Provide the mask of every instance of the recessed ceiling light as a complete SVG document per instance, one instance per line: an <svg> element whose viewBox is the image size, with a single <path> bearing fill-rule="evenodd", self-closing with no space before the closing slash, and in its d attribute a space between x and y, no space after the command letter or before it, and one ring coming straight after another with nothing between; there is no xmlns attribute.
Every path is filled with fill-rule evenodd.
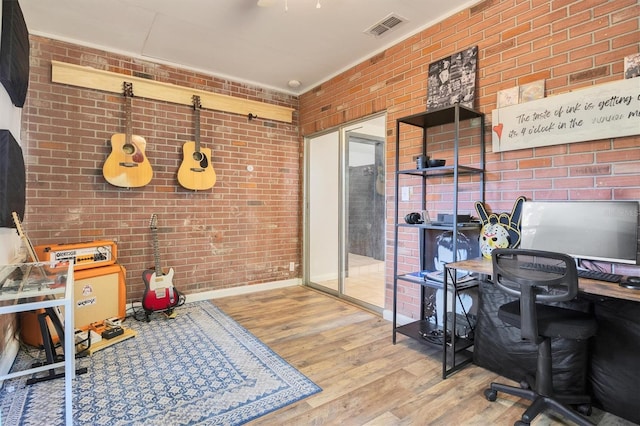
<svg viewBox="0 0 640 426"><path fill-rule="evenodd" d="M301 86L301 82L297 80L293 79L288 82L288 86L291 88L297 88Z"/></svg>

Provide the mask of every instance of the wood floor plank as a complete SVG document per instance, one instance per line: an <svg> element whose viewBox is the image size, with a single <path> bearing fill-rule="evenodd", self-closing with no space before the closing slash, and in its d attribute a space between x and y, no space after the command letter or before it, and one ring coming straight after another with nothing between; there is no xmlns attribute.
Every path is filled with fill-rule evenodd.
<svg viewBox="0 0 640 426"><path fill-rule="evenodd" d="M303 286L297 286L217 299L213 302L291 364L322 388L322 392L254 420L250 425L337 425L341 426L438 425L511 425L519 419L528 402L501 393L497 401L489 402L483 397L483 390L493 381L514 383L476 365L467 366L445 380L441 378L441 349L400 335L395 346L391 339L391 324L377 315L348 303ZM565 425L561 420L545 415L532 422L534 426ZM601 412L593 415L591 420L600 425L631 426L629 422L616 418L613 423L598 422L604 417Z"/></svg>

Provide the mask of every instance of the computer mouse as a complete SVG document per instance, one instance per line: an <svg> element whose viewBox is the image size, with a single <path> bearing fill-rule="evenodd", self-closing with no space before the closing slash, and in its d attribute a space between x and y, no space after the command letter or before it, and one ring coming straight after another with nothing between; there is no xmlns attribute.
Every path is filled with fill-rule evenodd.
<svg viewBox="0 0 640 426"><path fill-rule="evenodd" d="M638 276L626 276L619 284L620 286L626 288L640 290L640 277Z"/></svg>

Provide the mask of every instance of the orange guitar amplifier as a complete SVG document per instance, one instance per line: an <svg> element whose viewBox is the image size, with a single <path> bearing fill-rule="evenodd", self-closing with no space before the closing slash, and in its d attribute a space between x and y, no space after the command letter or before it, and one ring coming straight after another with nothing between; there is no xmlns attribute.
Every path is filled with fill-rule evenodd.
<svg viewBox="0 0 640 426"><path fill-rule="evenodd" d="M97 322L102 322L107 319L116 317L124 319L126 315L126 293L125 268L120 265L115 264L98 268L87 269L74 272L74 328L87 330L90 324Z"/></svg>
<svg viewBox="0 0 640 426"><path fill-rule="evenodd" d="M106 319L116 317L123 319L126 314L126 297L125 268L120 265L110 265L105 267L74 271L74 328L85 330L89 329L90 324L98 322L102 323ZM38 314L45 311L41 309L37 311L24 312L19 315L20 319L21 340L27 344L37 347L42 346L42 337L38 320ZM51 323L48 319L49 329L55 342L58 338Z"/></svg>
<svg viewBox="0 0 640 426"><path fill-rule="evenodd" d="M74 270L93 268L114 264L117 259L117 246L114 241L104 240L96 240L96 241L66 244L40 245L34 247L38 259L43 262L56 263L68 261L74 263Z"/></svg>
<svg viewBox="0 0 640 426"><path fill-rule="evenodd" d="M43 309L39 309L35 311L27 311L18 313L18 316L20 324L20 337L22 342L35 347L43 347L43 341L38 315L46 311ZM57 333L50 319L46 318L48 328L53 342L57 343L59 340Z"/></svg>

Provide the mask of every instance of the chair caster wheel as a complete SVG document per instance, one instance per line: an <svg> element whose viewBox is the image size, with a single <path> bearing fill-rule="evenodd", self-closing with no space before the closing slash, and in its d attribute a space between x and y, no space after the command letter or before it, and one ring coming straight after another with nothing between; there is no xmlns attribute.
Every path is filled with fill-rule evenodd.
<svg viewBox="0 0 640 426"><path fill-rule="evenodd" d="M592 408L591 404L580 404L575 407L576 411L577 411L581 414L587 416L591 416L592 412Z"/></svg>
<svg viewBox="0 0 640 426"><path fill-rule="evenodd" d="M529 426L530 424L529 422L521 421L523 420L519 420L514 423L514 426Z"/></svg>
<svg viewBox="0 0 640 426"><path fill-rule="evenodd" d="M487 400L492 402L495 401L496 401L497 397L497 391L496 391L492 389L487 389L485 390L484 391L484 395Z"/></svg>

